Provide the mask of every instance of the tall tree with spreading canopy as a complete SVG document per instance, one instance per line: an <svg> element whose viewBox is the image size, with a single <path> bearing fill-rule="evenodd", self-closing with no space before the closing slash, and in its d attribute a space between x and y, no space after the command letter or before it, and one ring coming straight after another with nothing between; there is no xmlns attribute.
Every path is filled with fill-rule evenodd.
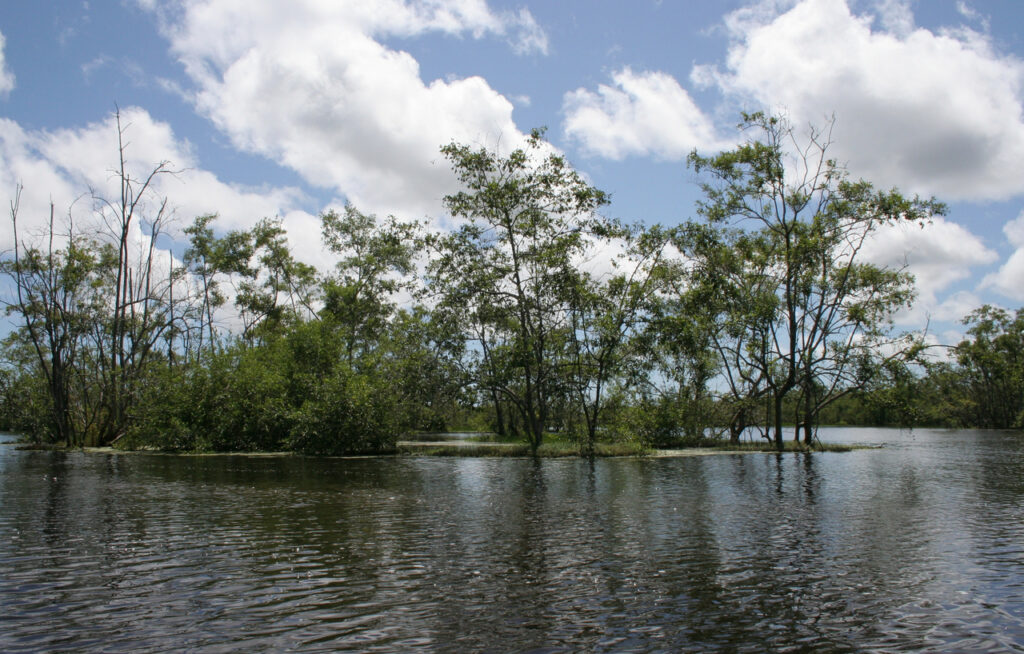
<svg viewBox="0 0 1024 654"><path fill-rule="evenodd" d="M431 282L444 304L459 308L475 326L481 360L475 369L477 385L512 407L522 423L527 441L534 453L541 445L555 399L566 396L563 362L567 339L569 290L576 287L576 260L585 252L590 222L596 210L608 201L606 194L590 185L559 155L551 153L540 130L534 130L524 146L503 157L494 151L452 143L442 148L464 190L444 198L449 214L466 222L438 242L439 255L430 267Z"/></svg>
<svg viewBox="0 0 1024 654"><path fill-rule="evenodd" d="M11 207L11 222L15 237L14 256L3 262L3 270L12 279L16 297L8 309L20 315L23 335L31 342L41 373L46 379L53 416L49 432L67 445L108 444L123 436L146 366L161 355L156 347L171 331L176 305L188 299L173 295L174 272L163 267L156 243L170 215L167 199L157 193L157 179L174 173L168 162L161 162L137 175L129 165L126 130L119 113L115 115L118 144L118 164L112 172L119 188L115 196L92 191L94 222L85 229L73 223L69 214L64 231L56 224L51 206L48 229L36 243L27 242L19 233L17 199Z"/></svg>
<svg viewBox="0 0 1024 654"><path fill-rule="evenodd" d="M766 392L765 375L769 338L767 327L777 306L776 284L764 268L767 262L759 253L759 236L741 230L691 222L678 231L677 248L688 256L690 267L671 304L675 309L668 317L689 326L684 333L694 334L686 341L699 347L683 347L691 358L698 357L717 374L720 380L717 404L724 412L731 442L738 443L744 431L762 416L761 402ZM659 326L661 339L668 339L672 331ZM706 352L715 363L705 361Z"/></svg>
<svg viewBox="0 0 1024 654"><path fill-rule="evenodd" d="M828 156L831 130L811 129L803 136L783 117L757 113L745 114L739 128L750 137L734 149L708 157L693 151L688 162L704 179L700 186L704 196L698 203L698 212L710 225L738 225L748 234L752 275L767 275L775 305L756 326L767 336L762 356L755 359L771 401L774 443L781 449L783 441L783 407L792 392L798 391L797 434L810 441L819 411L837 398L866 383L877 369L878 357L900 356L916 346L891 335L891 316L913 298L913 280L903 272L863 262L863 250L871 235L885 223L904 221L922 222L945 210L935 199L906 198L896 190L879 191L866 181L851 181L843 168Z"/></svg>
<svg viewBox="0 0 1024 654"><path fill-rule="evenodd" d="M49 225L45 245L25 243L20 236L18 223L21 191L19 186L10 210L14 244L12 257L0 262L0 271L14 283L14 299L7 304L7 312L19 314L20 328L10 339L8 352L19 349L32 355L23 358L30 362L28 369L36 369L44 380L46 418L39 421L39 433L29 434L37 440L47 439L75 446L84 445L86 426L79 418L82 414L77 405L76 389L81 383L80 359L88 345L94 313L95 299L93 289L100 275L100 262L94 252L96 245L75 232L70 224L66 233L57 232L54 205L50 206ZM28 346L18 348L18 340Z"/></svg>

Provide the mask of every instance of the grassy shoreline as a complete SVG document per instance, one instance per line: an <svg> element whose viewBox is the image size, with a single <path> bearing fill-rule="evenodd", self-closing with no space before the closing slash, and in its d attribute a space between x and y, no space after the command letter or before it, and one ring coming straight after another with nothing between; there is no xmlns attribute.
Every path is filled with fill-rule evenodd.
<svg viewBox="0 0 1024 654"><path fill-rule="evenodd" d="M705 443L698 446L666 449L648 448L628 443L597 443L595 457L633 457L666 458L728 454L779 453L775 446L767 443L746 443L734 444L724 443ZM409 456L486 457L517 457L532 456L527 444L515 443L461 441L434 441L430 442L400 441L398 445L399 454ZM783 453L842 452L848 452L860 449L875 449L875 446L845 444L823 443L810 447L797 443L786 441ZM586 456L576 444L551 443L542 445L536 455L541 458L562 458Z"/></svg>
<svg viewBox="0 0 1024 654"><path fill-rule="evenodd" d="M5 443L24 450L47 451L81 451L93 453L124 454L150 454L209 457L226 456L275 457L308 456L315 458L423 457L472 457L517 458L533 456L527 444L491 441L451 439L442 441L426 441L408 440L398 441L395 448L387 451L340 456L322 456L304 455L288 451L265 452L261 451L214 452L168 451L147 448L129 449L114 447L97 447L69 448L57 445L37 445L14 442ZM597 443L594 455L603 458L621 457L642 458L674 458L698 456L764 453L779 453L770 443L747 442L738 444L711 442L689 447L671 448L649 448L633 443ZM782 453L848 452L863 449L879 449L880 446L849 444L821 443L811 447L787 440ZM586 456L575 443L554 442L541 445L536 455L540 458L581 458Z"/></svg>

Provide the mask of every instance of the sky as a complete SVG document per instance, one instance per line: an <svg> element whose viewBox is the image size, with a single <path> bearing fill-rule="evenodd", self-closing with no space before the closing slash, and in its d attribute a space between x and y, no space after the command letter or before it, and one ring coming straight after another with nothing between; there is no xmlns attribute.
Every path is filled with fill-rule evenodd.
<svg viewBox="0 0 1024 654"><path fill-rule="evenodd" d="M929 330L931 340L955 344L963 330L958 318L985 302L1011 309L1024 306L1024 4L1015 0L630 0L289 0L112 0L24 2L0 2L0 198L6 211L20 185L19 227L44 226L51 202L61 216L89 211L88 193L112 193L117 153L116 109L126 130L128 164L137 175L166 160L178 174L161 178L155 190L173 206L178 227L167 232L160 246L181 254L183 228L197 215L217 213L220 230L251 227L260 218L280 216L300 259L326 267L331 262L319 245L319 212L351 202L365 212L427 221L441 230L450 226L441 199L457 187L439 147L452 141L508 151L538 126L578 170L613 199L605 213L625 221L674 225L695 217L698 178L685 164L690 151L715 152L735 144L741 110L784 113L798 130L835 120L829 154L845 165L852 177L946 202L950 211L927 226L885 229L866 253L875 263L905 267L917 277L918 301L897 316L898 328ZM14 232L6 218L0 222L0 250L9 251Z"/></svg>

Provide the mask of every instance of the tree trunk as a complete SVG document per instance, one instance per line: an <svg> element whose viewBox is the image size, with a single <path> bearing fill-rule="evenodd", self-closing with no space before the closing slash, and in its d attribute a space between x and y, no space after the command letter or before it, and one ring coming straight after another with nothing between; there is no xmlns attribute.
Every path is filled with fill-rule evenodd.
<svg viewBox="0 0 1024 654"><path fill-rule="evenodd" d="M774 427L774 443L777 450L781 452L784 450L783 421L783 395L780 392L773 397Z"/></svg>
<svg viewBox="0 0 1024 654"><path fill-rule="evenodd" d="M729 427L730 429L730 444L737 445L740 443L741 436L746 427L746 408L741 408L734 415Z"/></svg>
<svg viewBox="0 0 1024 654"><path fill-rule="evenodd" d="M506 426L504 413L501 402L496 392L492 391L492 399L494 404L496 425L495 426L497 435L503 438L507 436L508 432Z"/></svg>

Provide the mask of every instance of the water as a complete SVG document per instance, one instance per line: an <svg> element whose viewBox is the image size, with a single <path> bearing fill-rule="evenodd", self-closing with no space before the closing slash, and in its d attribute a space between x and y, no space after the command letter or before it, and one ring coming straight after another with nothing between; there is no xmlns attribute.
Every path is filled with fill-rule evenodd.
<svg viewBox="0 0 1024 654"><path fill-rule="evenodd" d="M1024 651L1024 435L992 432L832 430L823 439L887 443L886 448L841 454L712 456L678 459L552 460L507 459L191 457L35 452L0 445L0 651L431 651Z"/></svg>

